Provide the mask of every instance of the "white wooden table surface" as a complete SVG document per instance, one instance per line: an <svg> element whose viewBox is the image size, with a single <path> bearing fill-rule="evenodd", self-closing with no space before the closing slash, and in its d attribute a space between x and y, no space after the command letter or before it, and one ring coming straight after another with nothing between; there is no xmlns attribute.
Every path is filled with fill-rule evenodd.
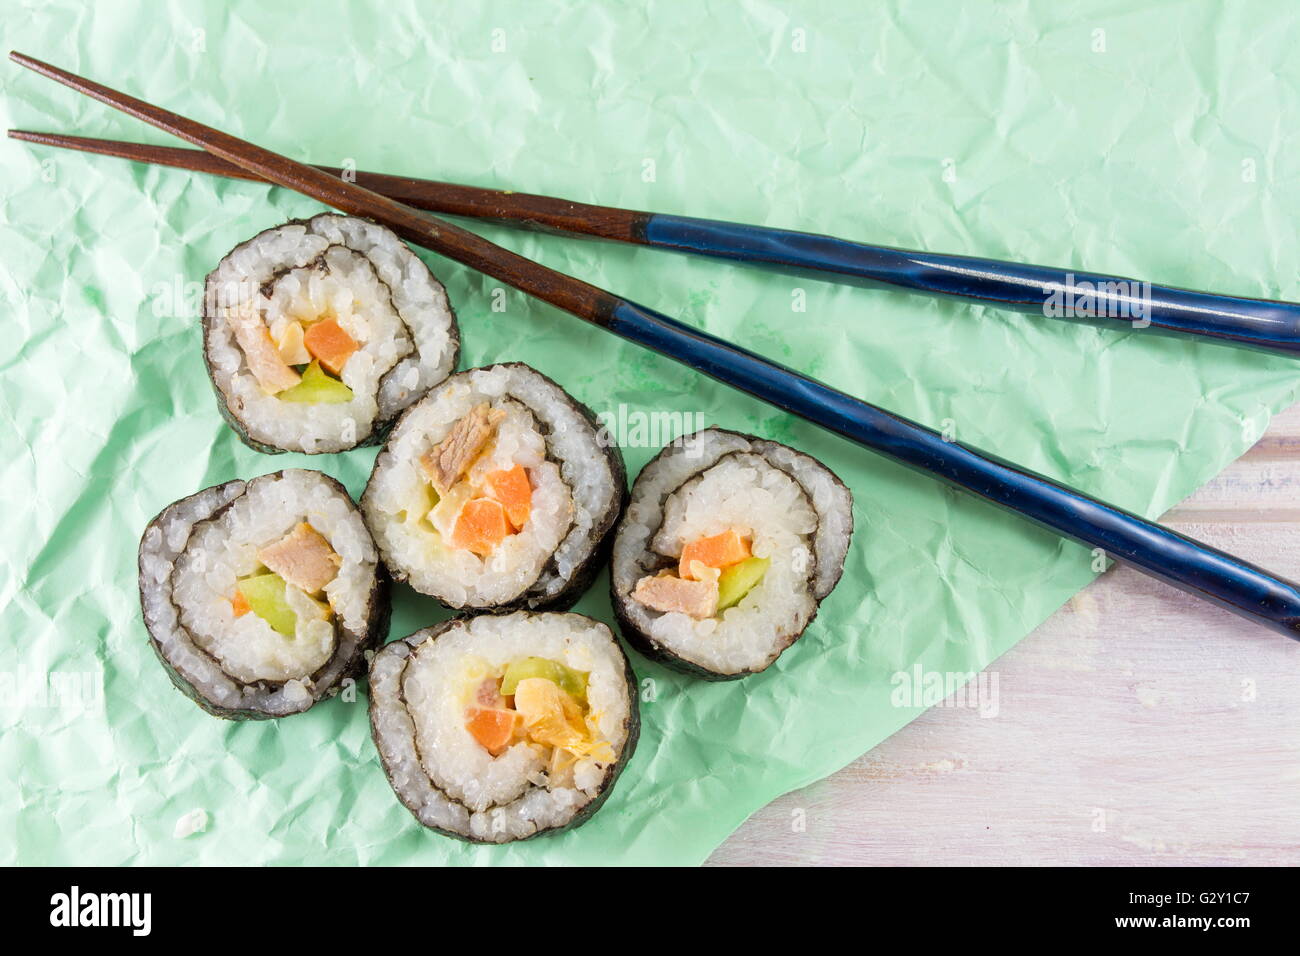
<svg viewBox="0 0 1300 956"><path fill-rule="evenodd" d="M710 857L710 865L800 864L935 865L1020 864L1300 864L1300 645L1122 567L1109 570L990 668L998 674L997 716L983 717L971 708L935 707L836 775L770 803L744 825ZM1276 417L1265 437L1236 462L1161 521L1292 579L1300 579L1300 404Z"/></svg>

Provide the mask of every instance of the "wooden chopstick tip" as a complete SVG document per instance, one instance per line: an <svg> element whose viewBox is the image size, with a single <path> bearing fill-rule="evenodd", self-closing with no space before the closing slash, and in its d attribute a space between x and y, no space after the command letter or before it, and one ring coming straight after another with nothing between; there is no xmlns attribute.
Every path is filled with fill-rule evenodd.
<svg viewBox="0 0 1300 956"><path fill-rule="evenodd" d="M11 49L7 55L10 60L24 67L47 76L51 76L51 72L54 68L45 63L19 51ZM6 135L10 138L23 141L39 143L46 142L43 138L46 134L20 130L8 129Z"/></svg>
<svg viewBox="0 0 1300 956"><path fill-rule="evenodd" d="M58 134L47 133L17 129L7 129L7 136L12 139L43 145L62 145L63 138Z"/></svg>
<svg viewBox="0 0 1300 956"><path fill-rule="evenodd" d="M69 81L74 80L85 82L82 78L16 50L10 50L9 59L14 62L45 77L67 85L72 85Z"/></svg>
<svg viewBox="0 0 1300 956"><path fill-rule="evenodd" d="M45 77L68 86L81 92L87 92L79 86L89 82L84 78L16 50L11 50L9 54L10 60Z"/></svg>

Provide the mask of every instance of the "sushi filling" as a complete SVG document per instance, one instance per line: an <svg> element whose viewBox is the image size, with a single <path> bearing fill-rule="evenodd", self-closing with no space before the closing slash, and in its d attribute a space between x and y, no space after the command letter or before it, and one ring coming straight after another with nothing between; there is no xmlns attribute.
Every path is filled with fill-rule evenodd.
<svg viewBox="0 0 1300 956"><path fill-rule="evenodd" d="M409 577L418 590L447 596L452 605L505 603L536 581L572 527L575 511L573 495L557 464L550 459L543 431L528 407L508 397L490 397L466 391L442 408L431 408L426 426L401 438L401 463L393 468L394 492L383 511L393 520L383 523L388 545L411 570Z"/></svg>
<svg viewBox="0 0 1300 956"><path fill-rule="evenodd" d="M607 627L582 615L518 613L454 620L389 644L375 656L370 674L372 728L386 771L399 797L423 824L472 840L502 843L569 825L606 792L636 740L636 704L626 659Z"/></svg>
<svg viewBox="0 0 1300 956"><path fill-rule="evenodd" d="M406 507L397 513L406 546L418 550L434 569L430 576L459 591L474 587L496 596L538 576L569 528L574 510L571 494L555 463L547 460L545 441L528 409L519 403L505 399L491 403L481 402L453 421L441 438L425 437L426 450L419 454Z"/></svg>
<svg viewBox="0 0 1300 956"><path fill-rule="evenodd" d="M482 558L489 558L508 537L525 532L532 508L533 480L524 464L499 449L496 439L497 427L515 411L523 411L515 402L509 410L482 403L454 423L448 435L419 459L420 470L429 487L425 493L430 506L423 516L442 541L452 548L467 550ZM507 428L526 433L528 422L520 415ZM421 498L407 516L417 515L425 500Z"/></svg>
<svg viewBox="0 0 1300 956"><path fill-rule="evenodd" d="M504 609L568 606L591 580L622 503L626 477L618 450L603 442L593 415L549 379L520 362L458 372L403 414L377 457L360 505L385 563L397 579L453 608Z"/></svg>
<svg viewBox="0 0 1300 956"><path fill-rule="evenodd" d="M233 616L237 619L251 613L262 620L282 640L274 647L275 639L262 630L257 636L262 644L270 642L272 646L261 648L264 659L292 662L292 669L304 674L316 670L328 660L334 645L333 608L324 589L336 577L342 560L325 539L308 522L302 522L280 540L257 551L258 568L251 573L240 577L230 598Z"/></svg>
<svg viewBox="0 0 1300 956"><path fill-rule="evenodd" d="M208 278L205 295L205 358L224 411L247 440L259 447L315 453L344 450L368 440L454 368L459 335L443 288L395 234L373 223L326 213L307 222L295 222L261 233L230 252Z"/></svg>
<svg viewBox="0 0 1300 956"><path fill-rule="evenodd" d="M141 605L151 644L173 684L211 714L232 719L262 719L299 713L338 691L364 664L363 652L376 643L388 617L387 578L359 511L341 485L319 472L291 469L249 480L227 482L172 503L149 524L141 538L139 559Z"/></svg>
<svg viewBox="0 0 1300 956"><path fill-rule="evenodd" d="M502 668L488 668L488 674L480 677L476 666L472 676L461 684L460 695L465 701L465 729L494 758L502 756L511 746L541 747L547 787L573 786L573 769L579 760L590 757L606 764L614 759L614 751L593 715L587 700L588 675L549 658L527 657L514 659Z"/></svg>
<svg viewBox="0 0 1300 956"><path fill-rule="evenodd" d="M754 556L751 550L751 531L731 528L719 534L697 538L683 545L676 570L667 569L640 579L631 597L650 609L662 612L680 612L698 620L715 617L721 612L734 606L761 582L770 564L770 559Z"/></svg>
<svg viewBox="0 0 1300 956"><path fill-rule="evenodd" d="M810 456L782 444L711 427L663 449L638 475L614 542L610 574L611 599L624 634L634 646L671 667L710 680L736 679L766 669L802 634L841 576L853 529L853 495L831 470Z"/></svg>
<svg viewBox="0 0 1300 956"><path fill-rule="evenodd" d="M310 683L312 676L329 662L337 647L339 623L363 632L374 562L357 515L334 494L307 486L296 496L288 486L307 483L291 473L274 483L256 486L217 517L195 529L191 545L177 562L173 585L181 619L195 645L214 658L225 672L246 685L261 681Z"/></svg>
<svg viewBox="0 0 1300 956"><path fill-rule="evenodd" d="M227 309L226 316L253 380L264 394L292 404L347 404L353 402L358 390L372 395L377 391L379 379L415 348L371 265L360 254L341 246L330 247L314 265L285 271L260 289L257 296Z"/></svg>
<svg viewBox="0 0 1300 956"><path fill-rule="evenodd" d="M646 610L649 635L676 654L718 670L733 671L761 668L803 630L816 608L811 582L816 566L813 549L818 517L804 489L790 475L755 454L732 453L670 493L664 503L662 521L641 564L650 573L639 576L630 598Z"/></svg>

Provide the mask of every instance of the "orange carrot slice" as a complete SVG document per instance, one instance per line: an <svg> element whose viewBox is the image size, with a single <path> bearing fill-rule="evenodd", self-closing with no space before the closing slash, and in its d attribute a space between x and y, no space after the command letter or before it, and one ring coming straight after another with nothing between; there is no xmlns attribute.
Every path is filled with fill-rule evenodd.
<svg viewBox="0 0 1300 956"><path fill-rule="evenodd" d="M452 532L451 543L453 547L467 549L481 556L488 556L512 531L504 508L499 502L486 498L475 498L466 502L457 518Z"/></svg>
<svg viewBox="0 0 1300 956"><path fill-rule="evenodd" d="M490 708L472 707L467 710L466 728L476 741L494 756L498 756L508 745L513 736L518 716L517 712Z"/></svg>
<svg viewBox="0 0 1300 956"><path fill-rule="evenodd" d="M312 324L304 333L304 344L309 352L323 367L336 376L340 376L344 364L359 347L358 343L332 318Z"/></svg>
<svg viewBox="0 0 1300 956"><path fill-rule="evenodd" d="M697 561L709 567L721 569L727 567L751 556L749 541L734 530L729 530L718 535L702 538L689 543L683 549L679 566L679 576L685 579L692 579L691 564Z"/></svg>
<svg viewBox="0 0 1300 956"><path fill-rule="evenodd" d="M521 465L516 464L511 468L490 473L485 477L485 482L492 497L504 506L508 519L516 531L522 528L527 521L531 510L531 486L525 470Z"/></svg>
<svg viewBox="0 0 1300 956"><path fill-rule="evenodd" d="M247 600L242 591L237 588L231 602L234 617L239 618L250 612L251 608Z"/></svg>

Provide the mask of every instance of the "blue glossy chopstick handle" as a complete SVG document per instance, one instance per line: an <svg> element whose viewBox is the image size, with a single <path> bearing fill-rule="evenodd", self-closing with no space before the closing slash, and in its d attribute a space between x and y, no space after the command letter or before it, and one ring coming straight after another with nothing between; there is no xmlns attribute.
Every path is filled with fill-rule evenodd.
<svg viewBox="0 0 1300 956"><path fill-rule="evenodd" d="M1001 459L944 438L936 431L895 415L649 309L623 300L613 308L606 326L619 335L689 365L714 378L904 464L926 472L1027 517L1049 529L1135 567L1156 578L1295 639L1300 639L1300 587L1242 560Z"/></svg>
<svg viewBox="0 0 1300 956"><path fill-rule="evenodd" d="M642 229L648 245L729 260L756 263L783 272L882 285L1105 327L1147 329L1294 356L1300 354L1300 303L1236 297L1160 286L1118 277L970 257L910 251L849 241L829 236L686 217L649 214Z"/></svg>

